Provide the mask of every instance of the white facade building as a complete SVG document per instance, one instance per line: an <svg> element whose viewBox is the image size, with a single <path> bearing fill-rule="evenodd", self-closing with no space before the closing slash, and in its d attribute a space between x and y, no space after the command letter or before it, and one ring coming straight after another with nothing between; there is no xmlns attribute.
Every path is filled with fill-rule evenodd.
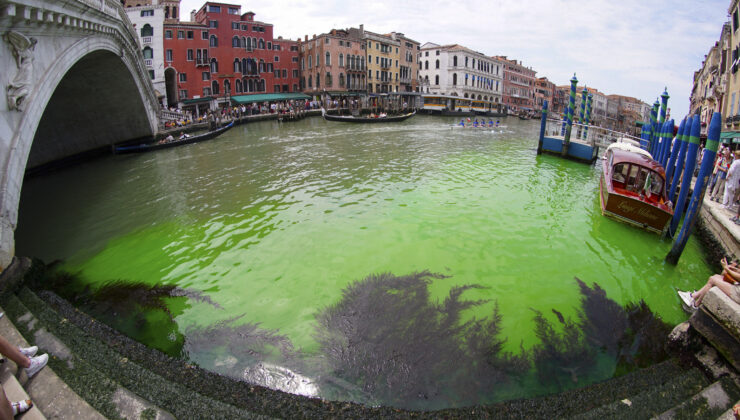
<svg viewBox="0 0 740 420"><path fill-rule="evenodd" d="M503 79L503 67L501 62L491 57L456 44L442 46L432 43L426 43L421 48L418 60L421 67L420 72L420 82L424 93L448 95L482 100L497 104L502 103Z"/></svg>
<svg viewBox="0 0 740 420"><path fill-rule="evenodd" d="M151 78L154 89L161 104L167 105L164 70L163 27L165 16L165 8L164 4L133 7L128 7L124 9L133 25L140 44L146 68Z"/></svg>

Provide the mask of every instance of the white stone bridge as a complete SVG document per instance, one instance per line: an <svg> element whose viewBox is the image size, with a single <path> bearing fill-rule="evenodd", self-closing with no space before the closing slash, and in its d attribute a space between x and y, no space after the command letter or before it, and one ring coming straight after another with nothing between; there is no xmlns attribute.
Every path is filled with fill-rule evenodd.
<svg viewBox="0 0 740 420"><path fill-rule="evenodd" d="M7 267L14 254L14 231L16 226L21 188L26 170L67 157L91 151L120 141L153 135L157 130L159 106L133 29L118 0L0 0L0 85L4 91L0 103L0 271Z"/></svg>

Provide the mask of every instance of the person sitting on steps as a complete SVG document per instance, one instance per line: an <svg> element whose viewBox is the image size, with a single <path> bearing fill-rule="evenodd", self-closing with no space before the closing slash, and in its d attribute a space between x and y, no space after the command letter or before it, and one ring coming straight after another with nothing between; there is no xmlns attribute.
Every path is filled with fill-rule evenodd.
<svg viewBox="0 0 740 420"><path fill-rule="evenodd" d="M38 346L33 346L25 348L19 348L9 343L4 337L0 336L0 353L15 363L19 368L23 368L26 374L29 379L45 367L48 361L48 354L44 354L39 356L34 356L38 350ZM0 385L0 416L0 420L12 419L17 415L25 412L34 406L32 400L24 400L11 403Z"/></svg>
<svg viewBox="0 0 740 420"><path fill-rule="evenodd" d="M702 303L704 297L709 290L713 287L717 287L735 302L740 304L740 269L736 262L727 263L727 259L723 258L720 262L723 268L722 273L710 276L705 285L698 291L690 292L678 291L679 296L689 309L693 311L697 309Z"/></svg>

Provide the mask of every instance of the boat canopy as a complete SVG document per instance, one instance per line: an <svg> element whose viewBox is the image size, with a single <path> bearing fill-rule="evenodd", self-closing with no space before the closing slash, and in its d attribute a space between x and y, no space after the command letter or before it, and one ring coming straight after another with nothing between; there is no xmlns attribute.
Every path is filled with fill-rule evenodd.
<svg viewBox="0 0 740 420"><path fill-rule="evenodd" d="M665 171L662 165L648 156L638 153L617 148L610 149L612 156L609 162L612 166L622 163L630 163L645 167L662 175L663 179L665 176Z"/></svg>
<svg viewBox="0 0 740 420"><path fill-rule="evenodd" d="M232 104L243 104L259 102L269 102L291 100L310 100L309 96L302 93L271 93L269 94L259 94L245 95L231 96L231 100Z"/></svg>

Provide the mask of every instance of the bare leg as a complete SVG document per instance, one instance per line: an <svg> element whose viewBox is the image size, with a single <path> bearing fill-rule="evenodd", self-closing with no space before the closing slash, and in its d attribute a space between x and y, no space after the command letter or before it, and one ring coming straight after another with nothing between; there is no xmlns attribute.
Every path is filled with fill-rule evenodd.
<svg viewBox="0 0 740 420"><path fill-rule="evenodd" d="M693 294L694 299L696 306L700 306L703 298L710 289L715 286L719 288L728 296L730 296L732 292L732 285L724 281L721 274L717 274L710 276L706 284L697 292Z"/></svg>
<svg viewBox="0 0 740 420"><path fill-rule="evenodd" d="M7 357L17 365L20 367L26 368L30 366L30 359L21 353L17 347L9 343L4 337L0 336L0 353Z"/></svg>
<svg viewBox="0 0 740 420"><path fill-rule="evenodd" d="M0 384L0 420L12 420L14 417L12 413L12 408L10 402L5 394L4 390Z"/></svg>

